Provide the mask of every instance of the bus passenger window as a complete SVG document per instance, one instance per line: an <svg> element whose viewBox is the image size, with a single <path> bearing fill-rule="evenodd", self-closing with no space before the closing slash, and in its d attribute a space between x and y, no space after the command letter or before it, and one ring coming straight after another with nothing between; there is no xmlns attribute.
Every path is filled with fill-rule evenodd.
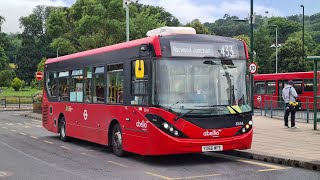
<svg viewBox="0 0 320 180"><path fill-rule="evenodd" d="M92 68L93 67L89 66L87 67L86 68L85 75L84 84L85 82L85 87L84 102L91 103L92 101Z"/></svg>
<svg viewBox="0 0 320 180"><path fill-rule="evenodd" d="M105 84L104 71L104 67L102 66L98 67L96 67L94 68L93 87L93 103L104 103L105 101Z"/></svg>
<svg viewBox="0 0 320 180"><path fill-rule="evenodd" d="M313 79L304 79L304 91L307 92L313 92Z"/></svg>
<svg viewBox="0 0 320 180"><path fill-rule="evenodd" d="M49 72L51 73L47 73L46 87L48 95L50 96L48 97L56 97L58 96L58 92L57 77L57 73L55 72Z"/></svg>
<svg viewBox="0 0 320 180"><path fill-rule="evenodd" d="M265 94L265 82L263 81L259 81L255 82L255 94Z"/></svg>
<svg viewBox="0 0 320 180"><path fill-rule="evenodd" d="M67 71L63 71L65 72L59 72L58 75L58 100L61 101L69 101L69 93L68 95L69 89L68 90L69 86L69 72Z"/></svg>
<svg viewBox="0 0 320 180"><path fill-rule="evenodd" d="M83 80L84 82L83 74L83 70L81 69L77 70L75 70L71 71L71 81L70 98L70 102L83 102Z"/></svg>
<svg viewBox="0 0 320 180"><path fill-rule="evenodd" d="M302 80L293 80L294 84L295 85L293 85L297 93L298 94L302 94Z"/></svg>
<svg viewBox="0 0 320 180"><path fill-rule="evenodd" d="M108 65L107 68L108 73L107 71L108 83L107 81L108 87L108 94L107 103L117 103L115 104L123 103L123 64L114 64L112 65Z"/></svg>
<svg viewBox="0 0 320 180"><path fill-rule="evenodd" d="M267 90L266 94L275 94L275 89L276 91L275 85L275 81L267 81Z"/></svg>

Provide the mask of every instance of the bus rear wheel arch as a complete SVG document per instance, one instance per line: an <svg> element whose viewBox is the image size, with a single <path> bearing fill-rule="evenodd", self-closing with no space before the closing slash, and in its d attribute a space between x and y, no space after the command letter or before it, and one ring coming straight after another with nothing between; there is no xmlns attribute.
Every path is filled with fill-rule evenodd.
<svg viewBox="0 0 320 180"><path fill-rule="evenodd" d="M68 139L66 127L66 121L64 116L62 115L60 115L58 122L58 133L59 131L60 140L64 141L64 142L68 141Z"/></svg>

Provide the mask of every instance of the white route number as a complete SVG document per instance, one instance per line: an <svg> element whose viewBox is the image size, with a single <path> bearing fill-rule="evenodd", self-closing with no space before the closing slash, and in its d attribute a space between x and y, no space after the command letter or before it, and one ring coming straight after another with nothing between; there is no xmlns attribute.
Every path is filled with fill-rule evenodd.
<svg viewBox="0 0 320 180"><path fill-rule="evenodd" d="M257 71L257 64L254 62L252 62L249 66L249 71L251 74L255 74Z"/></svg>

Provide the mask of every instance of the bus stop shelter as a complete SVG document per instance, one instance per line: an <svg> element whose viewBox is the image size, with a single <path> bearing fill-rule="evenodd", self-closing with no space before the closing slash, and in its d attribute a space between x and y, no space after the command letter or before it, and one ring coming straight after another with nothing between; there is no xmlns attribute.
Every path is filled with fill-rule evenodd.
<svg viewBox="0 0 320 180"><path fill-rule="evenodd" d="M320 71L318 71L318 61L320 60L320 56L309 56L308 55L307 60L313 60L314 62L314 77L313 81L314 87L313 89L314 93L314 125L314 130L317 130L317 121L318 123L317 110L318 109L317 106L318 100L320 100L320 88L318 88L318 84L320 84Z"/></svg>

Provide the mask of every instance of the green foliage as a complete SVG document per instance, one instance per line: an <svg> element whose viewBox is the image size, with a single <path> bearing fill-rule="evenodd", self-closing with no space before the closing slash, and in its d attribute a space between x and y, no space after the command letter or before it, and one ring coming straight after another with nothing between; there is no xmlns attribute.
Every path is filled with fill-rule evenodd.
<svg viewBox="0 0 320 180"><path fill-rule="evenodd" d="M38 103L42 103L42 93L43 95L42 91L38 91L33 94L32 95L33 102Z"/></svg>
<svg viewBox="0 0 320 180"><path fill-rule="evenodd" d="M193 20L189 23L186 24L187 27L192 27L196 30L197 34L210 34L209 29L202 24L199 19L195 19Z"/></svg>
<svg viewBox="0 0 320 180"><path fill-rule="evenodd" d="M0 95L0 97L19 97L17 96L31 97L32 95L33 94L39 91L38 89L30 88L31 87L28 87L24 88L25 89L19 91L15 91L13 88L3 89L3 91Z"/></svg>
<svg viewBox="0 0 320 180"><path fill-rule="evenodd" d="M2 70L4 71L0 71L0 87L10 87L11 85L11 83L13 79L15 76L15 75L14 71L10 70Z"/></svg>
<svg viewBox="0 0 320 180"><path fill-rule="evenodd" d="M3 48L0 46L0 71L4 69L5 69L5 68L8 64L8 59Z"/></svg>
<svg viewBox="0 0 320 180"><path fill-rule="evenodd" d="M19 91L22 86L22 81L20 79L16 77L17 78L14 78L11 84L11 86L15 91Z"/></svg>

